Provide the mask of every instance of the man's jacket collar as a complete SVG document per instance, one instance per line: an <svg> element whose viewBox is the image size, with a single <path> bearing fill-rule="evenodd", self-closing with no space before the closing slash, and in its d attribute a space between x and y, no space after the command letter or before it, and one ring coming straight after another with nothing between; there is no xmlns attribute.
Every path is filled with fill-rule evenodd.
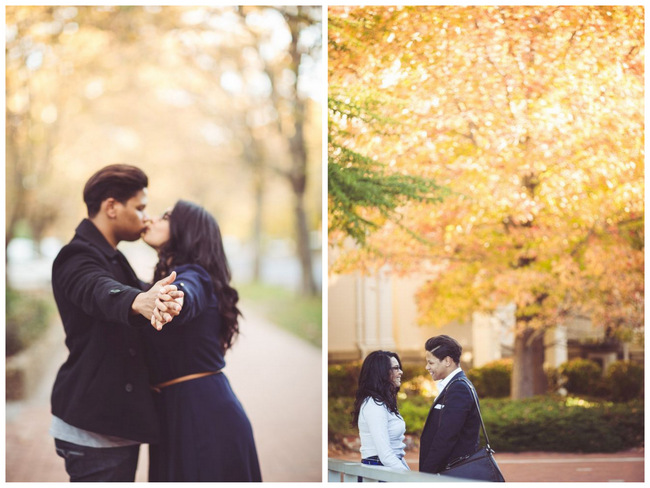
<svg viewBox="0 0 650 488"><path fill-rule="evenodd" d="M466 378L465 372L461 370L460 372L456 373L440 392L434 401L434 406L441 399L444 397L444 394L446 390L449 386L451 384L456 380L462 378Z"/></svg>
<svg viewBox="0 0 650 488"><path fill-rule="evenodd" d="M75 231L77 235L93 244L95 246L109 258L114 257L119 254L119 251L111 246L106 239L93 222L86 218L78 226Z"/></svg>

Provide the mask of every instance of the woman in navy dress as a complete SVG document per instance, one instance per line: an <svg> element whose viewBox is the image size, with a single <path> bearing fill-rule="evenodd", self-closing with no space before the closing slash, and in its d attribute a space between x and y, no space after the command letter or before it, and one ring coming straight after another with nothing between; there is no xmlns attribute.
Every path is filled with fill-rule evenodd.
<svg viewBox="0 0 650 488"><path fill-rule="evenodd" d="M161 443L150 446L149 481L261 481L260 469L251 425L225 374L221 371L225 365L224 357L239 332L238 318L241 314L237 307L238 293L229 284L231 278L219 228L215 219L200 206L181 200L161 217L152 219L142 239L157 250L159 257L154 276L159 276L173 270L178 274L174 283L184 294L181 313L168 323L164 312L152 318L152 325L163 328L145 330L150 377L161 424ZM175 306L174 301L168 301L167 306Z"/></svg>

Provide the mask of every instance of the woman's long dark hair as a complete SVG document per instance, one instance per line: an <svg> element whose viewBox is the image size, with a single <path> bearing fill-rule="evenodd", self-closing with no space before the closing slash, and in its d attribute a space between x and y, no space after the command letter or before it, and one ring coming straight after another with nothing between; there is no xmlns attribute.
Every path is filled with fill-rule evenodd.
<svg viewBox="0 0 650 488"><path fill-rule="evenodd" d="M356 427L358 422L361 407L366 398L370 397L377 403L382 403L394 414L399 415L399 411L397 405L397 393L400 388L395 386L391 378L391 357L395 357L401 370L402 367L399 356L393 352L380 350L370 353L365 359L361 368L354 407L352 424Z"/></svg>
<svg viewBox="0 0 650 488"><path fill-rule="evenodd" d="M154 282L166 276L176 267L185 264L197 264L204 268L211 277L223 322L220 332L220 343L223 352L230 348L239 332L238 317L242 314L237 307L239 297L237 291L230 286L231 274L224 250L220 229L214 217L201 207L190 202L179 200L172 210L170 217L170 239L158 251L159 259L154 272Z"/></svg>

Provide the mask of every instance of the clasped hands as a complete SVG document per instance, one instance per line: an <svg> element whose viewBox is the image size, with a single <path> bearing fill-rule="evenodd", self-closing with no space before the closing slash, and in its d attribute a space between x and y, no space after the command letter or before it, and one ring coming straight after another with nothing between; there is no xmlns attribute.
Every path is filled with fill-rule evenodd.
<svg viewBox="0 0 650 488"><path fill-rule="evenodd" d="M179 315L182 309L184 293L172 284L176 278L176 273L174 270L170 275L158 281L147 291L137 295L132 305L133 313L138 313L150 320L152 326L160 331L164 325L172 321L174 317Z"/></svg>
<svg viewBox="0 0 650 488"><path fill-rule="evenodd" d="M155 307L151 319L152 326L160 331L164 325L172 321L175 316L179 315L182 309L184 297L183 291L178 290L176 286L172 284L160 286L155 302ZM171 274L175 275L175 271Z"/></svg>

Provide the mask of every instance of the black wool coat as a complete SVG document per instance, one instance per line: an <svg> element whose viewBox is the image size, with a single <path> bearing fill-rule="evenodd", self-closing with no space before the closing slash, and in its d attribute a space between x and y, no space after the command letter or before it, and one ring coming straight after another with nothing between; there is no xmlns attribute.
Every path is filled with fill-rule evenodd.
<svg viewBox="0 0 650 488"><path fill-rule="evenodd" d="M477 451L479 447L480 418L469 386L462 381L453 381L459 378L467 379L465 374L461 370L438 396L431 408L421 435L420 444L419 467L420 472L437 473L441 471L451 462L459 458Z"/></svg>
<svg viewBox="0 0 650 488"><path fill-rule="evenodd" d="M59 253L54 262L52 272L52 288L66 334L65 344L69 350L69 356L58 372L51 396L52 413L69 424L93 432L148 443L158 440L159 430L150 389L143 345L139 328L152 326L145 318L131 313L131 306L136 296L149 286L139 280L123 254L112 247L90 220L84 219L77 228L74 237Z"/></svg>

